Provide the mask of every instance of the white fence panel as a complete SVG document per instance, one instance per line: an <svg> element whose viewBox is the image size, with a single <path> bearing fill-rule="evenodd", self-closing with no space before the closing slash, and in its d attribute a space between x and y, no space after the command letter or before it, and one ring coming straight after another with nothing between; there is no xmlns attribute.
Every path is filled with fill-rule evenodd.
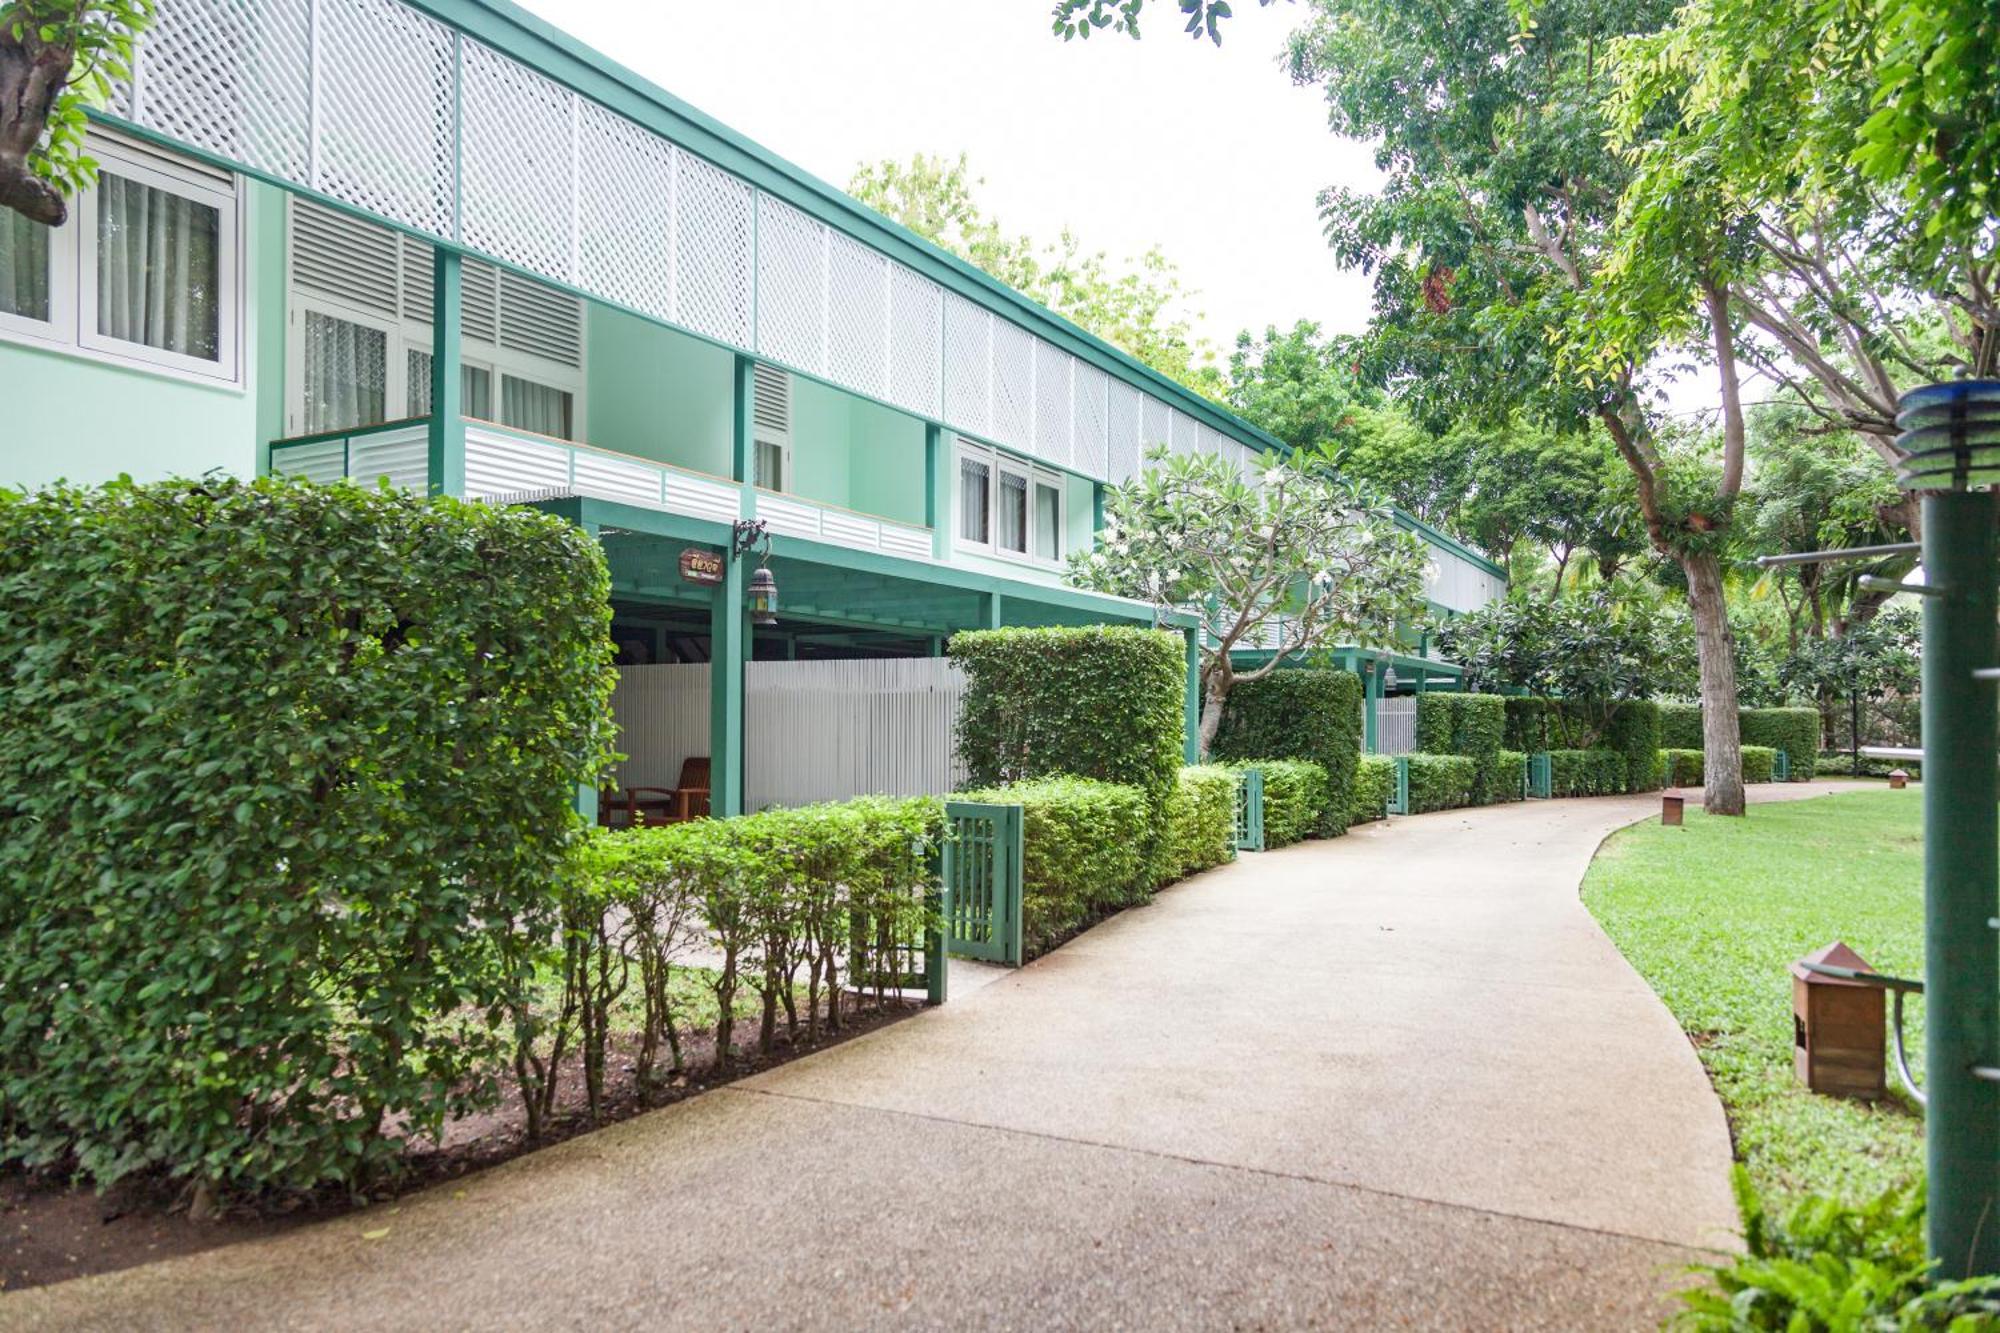
<svg viewBox="0 0 2000 1333"><path fill-rule="evenodd" d="M619 732L613 747L628 757L617 766L614 780L619 787L648 786L671 788L677 786L685 758L709 756L709 668L707 664L666 664L621 667L612 698L612 710Z"/></svg>
<svg viewBox="0 0 2000 1333"><path fill-rule="evenodd" d="M964 777L953 755L953 734L966 689L962 669L943 657L751 663L745 669L745 807L750 811L872 794L897 796L946 793Z"/></svg>
<svg viewBox="0 0 2000 1333"><path fill-rule="evenodd" d="M1390 755L1408 754L1416 751L1416 729L1417 695L1387 696L1378 701L1376 744L1375 753Z"/></svg>

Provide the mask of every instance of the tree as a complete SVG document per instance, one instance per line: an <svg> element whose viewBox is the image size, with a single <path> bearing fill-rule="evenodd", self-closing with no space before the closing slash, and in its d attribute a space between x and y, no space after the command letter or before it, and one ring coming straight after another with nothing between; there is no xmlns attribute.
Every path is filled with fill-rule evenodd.
<svg viewBox="0 0 2000 1333"><path fill-rule="evenodd" d="M1206 751L1216 735L1230 692L1238 681L1262 678L1292 658L1336 640L1382 645L1392 641L1395 623L1421 614L1425 552L1421 541L1396 527L1391 513L1367 501L1355 487L1322 470L1277 463L1250 481L1215 454L1170 456L1156 448L1145 470L1106 493L1106 525L1097 551L1073 555L1069 577L1079 586L1149 601L1165 612L1193 611L1203 620L1201 746ZM1260 647L1272 650L1263 663L1239 670L1231 654Z"/></svg>
<svg viewBox="0 0 2000 1333"><path fill-rule="evenodd" d="M1056 243L1042 246L1028 237L1009 234L981 209L975 192L982 181L972 176L964 154L953 160L919 154L904 162L887 160L859 167L849 182L849 192L860 201L1185 386L1219 401L1224 389L1213 346L1195 332L1185 304L1195 295L1183 287L1177 266L1156 247L1116 264L1103 252L1087 252L1067 228Z"/></svg>
<svg viewBox="0 0 2000 1333"><path fill-rule="evenodd" d="M1320 324L1302 319L1285 333L1270 325L1259 338L1247 330L1240 332L1227 364L1227 405L1239 415L1295 449L1323 450L1330 444L1348 438L1358 409L1379 403L1379 395L1365 391L1354 373L1352 349L1339 340L1322 336Z"/></svg>
<svg viewBox="0 0 2000 1333"><path fill-rule="evenodd" d="M83 153L86 107L106 104L115 81L128 79L134 40L153 19L153 0L5 0L0 3L0 205L47 226L60 226L68 219L67 197L94 180L96 163Z"/></svg>
<svg viewBox="0 0 2000 1333"><path fill-rule="evenodd" d="M1108 29L1137 38L1141 36L1139 24L1147 0L1057 0L1053 13L1053 32L1067 40L1089 37L1093 31ZM1188 35L1198 39L1205 34L1216 46L1221 43L1220 21L1232 16L1232 9L1227 0L1176 0L1179 11L1188 18L1183 29ZM1274 0L1259 0L1260 5L1268 7Z"/></svg>

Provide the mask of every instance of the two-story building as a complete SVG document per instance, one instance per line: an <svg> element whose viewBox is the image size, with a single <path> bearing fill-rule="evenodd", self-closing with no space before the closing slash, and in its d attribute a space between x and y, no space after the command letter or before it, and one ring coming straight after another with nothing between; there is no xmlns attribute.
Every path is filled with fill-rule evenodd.
<svg viewBox="0 0 2000 1333"><path fill-rule="evenodd" d="M0 214L0 377L11 427L0 447L0 485L226 472L374 481L497 502L532 503L583 525L600 538L614 577L615 634L625 664L707 663L705 732L718 814L743 808L745 662L930 656L958 628L1022 624L1157 623L1152 607L1066 586L1065 559L1094 541L1104 488L1133 474L1149 445L1216 453L1247 469L1279 443L503 0L161 0L128 84L92 124L100 177L60 230ZM1452 611L1480 605L1502 587L1497 568L1429 530L1435 603ZM745 614L749 582L766 568L780 590L776 619Z"/></svg>

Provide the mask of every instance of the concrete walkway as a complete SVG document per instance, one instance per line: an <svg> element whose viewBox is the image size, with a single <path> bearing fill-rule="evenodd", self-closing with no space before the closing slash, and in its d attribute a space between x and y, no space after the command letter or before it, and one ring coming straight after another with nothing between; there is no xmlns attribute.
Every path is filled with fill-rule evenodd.
<svg viewBox="0 0 2000 1333"><path fill-rule="evenodd" d="M1028 967L922 1016L760 1076L411 1199L278 1238L0 1299L2 1328L447 1328L1270 1327L1641 1328L1655 1325L1680 1267L1734 1241L1727 1126L1688 1042L1577 901L1578 880L1603 836L1659 808L1653 797L1540 803L1416 817L1240 861L1171 889ZM1757 797L1798 798L1830 787L1758 788Z"/></svg>

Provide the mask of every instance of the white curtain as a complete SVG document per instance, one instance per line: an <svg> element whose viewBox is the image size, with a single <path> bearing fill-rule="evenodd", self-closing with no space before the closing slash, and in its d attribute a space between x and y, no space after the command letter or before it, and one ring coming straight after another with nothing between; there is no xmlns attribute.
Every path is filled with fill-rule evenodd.
<svg viewBox="0 0 2000 1333"><path fill-rule="evenodd" d="M984 543L989 540L988 503L988 487L989 469L986 464L963 457L960 461L959 535L962 540L975 543Z"/></svg>
<svg viewBox="0 0 2000 1333"><path fill-rule="evenodd" d="M0 312L45 322L50 318L50 290L49 229L9 210L0 210Z"/></svg>
<svg viewBox="0 0 2000 1333"><path fill-rule="evenodd" d="M1061 535L1059 529L1060 507L1060 493L1055 487L1038 482L1035 488L1035 553L1040 559L1055 560L1061 557Z"/></svg>
<svg viewBox="0 0 2000 1333"><path fill-rule="evenodd" d="M102 171L98 187L97 328L102 335L210 361L220 359L219 214L216 208Z"/></svg>
<svg viewBox="0 0 2000 1333"><path fill-rule="evenodd" d="M1002 550L1025 554L1027 550L1028 485L1025 476L1003 470L1000 474L997 545Z"/></svg>
<svg viewBox="0 0 2000 1333"><path fill-rule="evenodd" d="M491 375L484 367L461 364L461 412L464 417L487 421L492 420L491 403ZM428 416L431 409L430 373L432 358L429 352L411 348L408 353L408 413L412 416Z"/></svg>
<svg viewBox="0 0 2000 1333"><path fill-rule="evenodd" d="M507 375L502 375L502 424L521 430L567 440L572 438L572 396L569 392Z"/></svg>
<svg viewBox="0 0 2000 1333"><path fill-rule="evenodd" d="M303 372L304 432L308 434L376 424L387 419L387 336L384 331L307 310L305 314Z"/></svg>

